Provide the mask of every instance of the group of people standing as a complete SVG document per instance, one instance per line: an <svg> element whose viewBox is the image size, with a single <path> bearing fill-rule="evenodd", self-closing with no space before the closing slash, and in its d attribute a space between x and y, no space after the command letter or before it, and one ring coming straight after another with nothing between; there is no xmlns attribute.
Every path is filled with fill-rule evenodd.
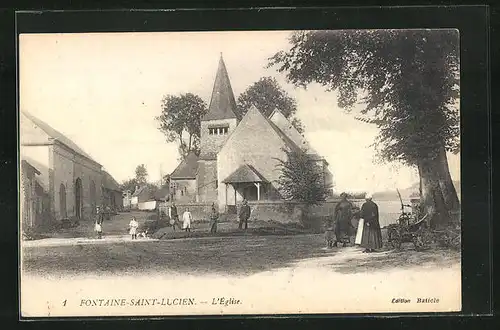
<svg viewBox="0 0 500 330"><path fill-rule="evenodd" d="M176 228L181 228L177 207L175 203L172 203L170 210L170 224L175 232ZM192 215L188 208L187 207L182 215L182 230L189 232L191 231L191 227Z"/></svg>
<svg viewBox="0 0 500 330"><path fill-rule="evenodd" d="M355 243L365 249L363 252L373 252L382 247L382 236L379 221L379 214L377 204L373 202L371 194L367 194L359 212L356 212L354 206L347 198L347 194L342 192L340 202L336 205L334 213L334 225L335 242L331 236L332 230L331 225L327 230L326 234L329 247L337 246L340 242L344 248L350 242L354 232L356 236ZM357 230L352 223L353 219L358 220Z"/></svg>
<svg viewBox="0 0 500 330"><path fill-rule="evenodd" d="M246 199L244 199L239 214L239 229L248 229L248 221L250 217L251 211L250 207ZM209 222L210 233L215 234L217 231L219 219L220 215L215 204L216 203L212 203L211 210L209 216L210 224ZM188 232L192 231L191 230L191 225L192 217L191 213L187 207L182 216L182 229ZM174 202L170 209L170 223L174 231L177 225L179 229L179 218L177 208Z"/></svg>

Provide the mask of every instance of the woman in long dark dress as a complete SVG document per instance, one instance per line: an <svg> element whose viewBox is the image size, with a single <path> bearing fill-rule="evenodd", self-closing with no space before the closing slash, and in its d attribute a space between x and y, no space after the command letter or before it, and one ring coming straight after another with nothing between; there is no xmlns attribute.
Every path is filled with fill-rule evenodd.
<svg viewBox="0 0 500 330"><path fill-rule="evenodd" d="M377 249L380 249L382 246L382 237L381 230L379 222L379 215L378 208L377 204L373 202L371 194L367 194L365 198L366 202L362 205L361 210L361 216L364 220L364 225L361 240L361 247L365 248L364 252L373 252Z"/></svg>
<svg viewBox="0 0 500 330"><path fill-rule="evenodd" d="M347 194L343 193L340 195L341 199L340 202L336 205L335 210L334 216L335 222L335 231L336 241L333 246L337 247L338 242L342 243L344 248L350 241L350 234L352 225L351 222L353 214L353 207L352 203L347 200Z"/></svg>

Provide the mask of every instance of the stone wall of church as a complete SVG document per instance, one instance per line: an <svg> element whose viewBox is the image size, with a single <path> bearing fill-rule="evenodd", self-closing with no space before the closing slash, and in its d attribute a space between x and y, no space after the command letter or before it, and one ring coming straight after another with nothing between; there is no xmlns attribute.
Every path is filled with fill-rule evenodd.
<svg viewBox="0 0 500 330"><path fill-rule="evenodd" d="M217 202L219 186L217 175L217 160L200 160L198 163L197 186L198 188L198 202L207 203Z"/></svg>
<svg viewBox="0 0 500 330"><path fill-rule="evenodd" d="M222 120L201 121L201 133L200 146L202 154L216 154L220 150L227 139L237 126L237 119L226 119ZM226 125L228 128L227 134L209 134L209 128Z"/></svg>

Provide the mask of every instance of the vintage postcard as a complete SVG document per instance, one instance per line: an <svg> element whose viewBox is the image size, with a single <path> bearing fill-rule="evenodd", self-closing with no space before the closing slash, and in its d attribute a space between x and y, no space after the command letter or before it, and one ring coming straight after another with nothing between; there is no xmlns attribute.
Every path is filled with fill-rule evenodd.
<svg viewBox="0 0 500 330"><path fill-rule="evenodd" d="M20 303L21 317L244 315L354 313L448 312L461 310L461 270L459 76L459 32L451 29L409 30L252 31L31 34L19 34L19 79Z"/></svg>

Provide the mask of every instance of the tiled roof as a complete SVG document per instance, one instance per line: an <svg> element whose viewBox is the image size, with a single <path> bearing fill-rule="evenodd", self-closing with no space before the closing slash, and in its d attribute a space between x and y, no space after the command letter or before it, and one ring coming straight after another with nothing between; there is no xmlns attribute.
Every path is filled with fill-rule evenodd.
<svg viewBox="0 0 500 330"><path fill-rule="evenodd" d="M159 190L155 192L154 196L155 200L169 200L170 189L168 184L164 184Z"/></svg>
<svg viewBox="0 0 500 330"><path fill-rule="evenodd" d="M192 179L196 178L198 167L198 163L199 157L195 155L192 151L177 167L171 174L171 179Z"/></svg>
<svg viewBox="0 0 500 330"><path fill-rule="evenodd" d="M203 121L214 120L238 118L238 112L235 99L225 64L221 54L219 65L214 84L208 112L202 119Z"/></svg>
<svg viewBox="0 0 500 330"><path fill-rule="evenodd" d="M30 164L33 167L37 169L40 173L36 178L36 181L43 187L45 191L49 192L49 168L40 162L36 161L36 160L26 156L27 155L21 155L21 160L23 160Z"/></svg>
<svg viewBox="0 0 500 330"><path fill-rule="evenodd" d="M56 130L46 123L36 117L25 111L21 112L31 121L53 139L58 141L74 151L84 157L98 164L100 164L95 160L88 154L84 151L75 143L70 139L63 134Z"/></svg>
<svg viewBox="0 0 500 330"><path fill-rule="evenodd" d="M268 182L254 167L248 164L244 164L231 174L224 180L221 182L226 183L237 183L258 182Z"/></svg>
<svg viewBox="0 0 500 330"><path fill-rule="evenodd" d="M41 173L38 169L27 161L28 160L23 159L21 162L22 164L22 168L28 168L33 172L38 175L42 174Z"/></svg>
<svg viewBox="0 0 500 330"><path fill-rule="evenodd" d="M103 178L102 184L104 188L111 190L117 191L121 191L120 187L118 183L108 172L102 170Z"/></svg>

